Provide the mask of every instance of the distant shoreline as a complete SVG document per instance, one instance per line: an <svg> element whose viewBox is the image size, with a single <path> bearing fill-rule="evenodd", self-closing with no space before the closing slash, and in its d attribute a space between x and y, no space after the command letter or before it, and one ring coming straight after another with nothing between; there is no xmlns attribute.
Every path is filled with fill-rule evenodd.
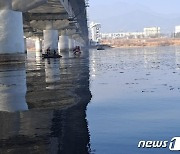
<svg viewBox="0 0 180 154"><path fill-rule="evenodd" d="M111 48L122 48L120 49L125 48L147 48L160 47L164 47L166 46L159 45L157 46L111 46ZM178 46L180 47L180 45L167 45L166 47L175 46L173 47Z"/></svg>
<svg viewBox="0 0 180 154"><path fill-rule="evenodd" d="M145 39L106 39L105 41L105 39L101 41L102 44L112 46L110 47L119 48L132 48L137 47L135 48L141 47L139 48L146 47L154 47L171 46L180 46L180 38L176 39L172 38L147 38Z"/></svg>

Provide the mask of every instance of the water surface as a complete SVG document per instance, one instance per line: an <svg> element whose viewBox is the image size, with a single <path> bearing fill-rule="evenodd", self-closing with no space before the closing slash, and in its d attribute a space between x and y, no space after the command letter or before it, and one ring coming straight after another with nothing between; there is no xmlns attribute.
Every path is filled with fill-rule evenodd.
<svg viewBox="0 0 180 154"><path fill-rule="evenodd" d="M90 50L90 87L93 98L88 106L87 115L91 140L91 145L92 153L103 154L132 154L149 153L147 154L156 153L170 153L169 149L138 149L137 145L140 140L151 141L162 140L166 140L170 141L174 136L180 136L180 57L180 47L160 47L156 48L142 48L120 49L109 49L102 51Z"/></svg>
<svg viewBox="0 0 180 154"><path fill-rule="evenodd" d="M82 55L79 57L73 57L57 59L42 59L41 53L29 52L27 55L27 60L25 64L1 65L0 68L0 154L72 154L84 154L89 153L89 134L86 117L86 107L91 98L91 94L89 90L89 60L88 56ZM89 51L83 51L87 53Z"/></svg>

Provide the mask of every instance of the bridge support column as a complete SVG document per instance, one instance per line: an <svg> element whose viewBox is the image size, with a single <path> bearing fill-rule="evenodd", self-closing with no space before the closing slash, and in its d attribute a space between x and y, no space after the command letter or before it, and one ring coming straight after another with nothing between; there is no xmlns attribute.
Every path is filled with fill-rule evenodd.
<svg viewBox="0 0 180 154"><path fill-rule="evenodd" d="M27 41L25 36L24 39L24 53L27 53Z"/></svg>
<svg viewBox="0 0 180 154"><path fill-rule="evenodd" d="M24 37L23 30L23 23L22 12L14 11L12 9L12 1L10 0L1 0L0 5L0 56L0 61L15 61L24 60L25 56L24 55L24 40L23 35Z"/></svg>
<svg viewBox="0 0 180 154"><path fill-rule="evenodd" d="M75 43L74 39L70 38L69 39L69 50L73 50L75 47Z"/></svg>
<svg viewBox="0 0 180 154"><path fill-rule="evenodd" d="M75 42L76 46L80 46L81 47L80 43L78 43L80 42L76 40Z"/></svg>
<svg viewBox="0 0 180 154"><path fill-rule="evenodd" d="M58 30L45 30L43 31L44 39L44 49L45 51L50 47L51 52L54 52L55 49L57 52L58 48Z"/></svg>
<svg viewBox="0 0 180 154"><path fill-rule="evenodd" d="M42 41L38 36L35 41L35 48L37 52L42 52Z"/></svg>
<svg viewBox="0 0 180 154"><path fill-rule="evenodd" d="M60 53L63 57L67 57L65 58L69 57L69 40L68 36L64 35L60 35L62 36L59 36L59 49L60 47L59 51L60 49Z"/></svg>
<svg viewBox="0 0 180 154"><path fill-rule="evenodd" d="M65 31L62 31L61 34L61 36L59 36L59 40L60 52L68 51L69 49L69 37L67 36Z"/></svg>

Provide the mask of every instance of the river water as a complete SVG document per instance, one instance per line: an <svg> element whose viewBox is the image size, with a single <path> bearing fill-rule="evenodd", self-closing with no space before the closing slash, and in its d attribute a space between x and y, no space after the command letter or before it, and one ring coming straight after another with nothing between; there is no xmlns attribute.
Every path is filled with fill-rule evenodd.
<svg viewBox="0 0 180 154"><path fill-rule="evenodd" d="M107 49L104 51L90 50L88 55L88 51L84 51L80 57L74 57L71 52L70 57L64 57L60 59L51 59L47 60L42 58L40 53L28 52L26 63L18 64L8 64L0 65L0 154L86 154L162 154L166 154L170 153L169 146L171 139L176 136L180 136L180 53L180 47L160 47L158 48L142 48L120 49ZM155 149L151 148L138 148L138 144L140 140L149 141L168 141L167 148L159 148Z"/></svg>
<svg viewBox="0 0 180 154"><path fill-rule="evenodd" d="M89 88L89 62L88 51L83 51L83 54L79 57L75 56L68 57L64 57L60 59L42 59L41 54L42 53L28 52L26 63L17 63L0 65L0 154L72 154L84 154L89 153L89 135L86 117L86 108L91 98L91 94Z"/></svg>
<svg viewBox="0 0 180 154"><path fill-rule="evenodd" d="M87 113L88 125L90 136L91 153L102 154L145 154L143 153L152 154L162 154L171 153L169 149L169 144L172 138L180 135L180 56L180 47L159 47L155 48L142 48L120 49L107 49L104 51L90 50L90 88L92 95L92 99L88 106ZM168 141L167 148L138 148L139 141Z"/></svg>

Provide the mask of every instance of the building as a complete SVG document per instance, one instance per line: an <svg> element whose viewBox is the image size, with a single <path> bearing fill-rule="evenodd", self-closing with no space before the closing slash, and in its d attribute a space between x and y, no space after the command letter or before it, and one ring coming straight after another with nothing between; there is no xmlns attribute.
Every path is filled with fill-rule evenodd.
<svg viewBox="0 0 180 154"><path fill-rule="evenodd" d="M90 25L89 29L90 27L90 36L91 44L97 45L99 42L101 38L100 30L101 26L101 25L102 24L98 23L91 22Z"/></svg>
<svg viewBox="0 0 180 154"><path fill-rule="evenodd" d="M180 26L175 26L175 34L180 33Z"/></svg>
<svg viewBox="0 0 180 154"><path fill-rule="evenodd" d="M175 32L174 36L177 38L180 38L180 26L175 26Z"/></svg>
<svg viewBox="0 0 180 154"><path fill-rule="evenodd" d="M144 33L145 37L154 37L152 38L156 37L159 37L160 35L160 27L147 27L149 28L144 28Z"/></svg>
<svg viewBox="0 0 180 154"><path fill-rule="evenodd" d="M123 32L119 33L102 33L101 36L102 39L120 39L124 38L128 39L133 38L143 38L144 37L144 33L142 32Z"/></svg>
<svg viewBox="0 0 180 154"><path fill-rule="evenodd" d="M95 42L99 42L99 40L104 39L133 39L150 38L156 38L160 36L160 27L154 27L144 28L144 32L127 32L111 33L100 33L100 31L101 25L96 23L91 23L90 27L91 31L91 40ZM180 26L179 28L179 33L180 31Z"/></svg>

